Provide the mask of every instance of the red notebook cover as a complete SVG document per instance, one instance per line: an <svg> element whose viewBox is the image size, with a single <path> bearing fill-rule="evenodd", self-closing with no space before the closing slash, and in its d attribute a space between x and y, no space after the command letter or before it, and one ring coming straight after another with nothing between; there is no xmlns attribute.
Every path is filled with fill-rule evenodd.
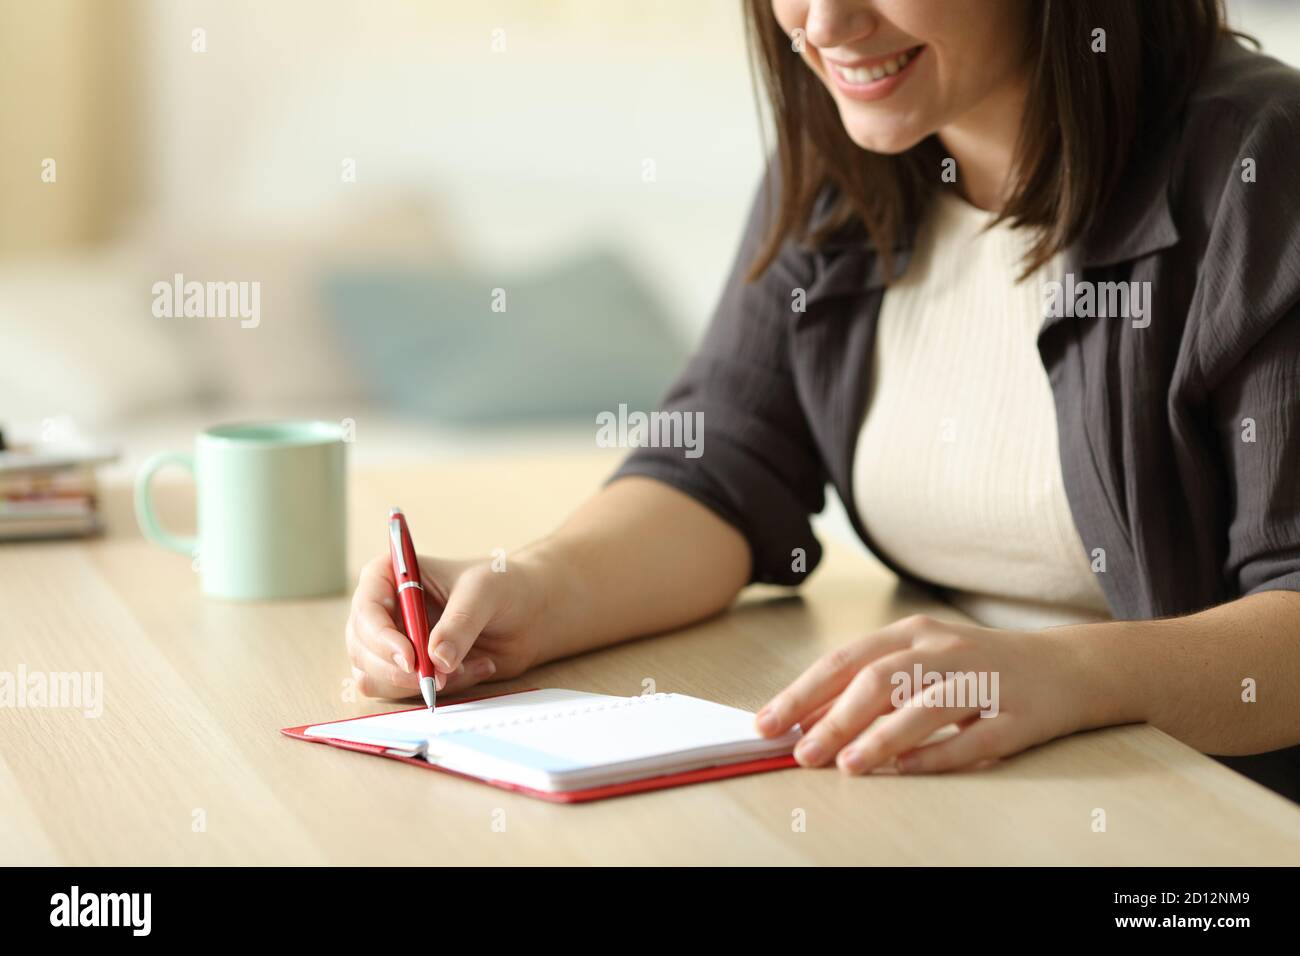
<svg viewBox="0 0 1300 956"><path fill-rule="evenodd" d="M744 775L780 770L797 766L792 755L772 757L645 778L618 784L571 791L542 791L503 781L472 776L443 768L418 757L409 757L388 753L384 746L327 738L307 736L307 730L316 723L281 729L281 733L293 738L388 758L458 777L475 781L556 803L578 803ZM490 696L454 701L458 703L489 699ZM349 721L380 715L371 714L345 719ZM346 721L325 721L321 723L341 723ZM512 694L494 695L504 697Z"/></svg>

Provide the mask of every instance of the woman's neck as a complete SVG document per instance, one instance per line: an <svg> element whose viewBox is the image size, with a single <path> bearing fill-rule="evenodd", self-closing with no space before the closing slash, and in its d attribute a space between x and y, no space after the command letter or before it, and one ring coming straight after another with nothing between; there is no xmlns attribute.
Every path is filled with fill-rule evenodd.
<svg viewBox="0 0 1300 956"><path fill-rule="evenodd" d="M957 184L962 195L973 205L989 211L1000 211L1008 200L1027 95L1027 79L1020 79L1001 86L960 118L939 130L938 136L948 153L957 161Z"/></svg>

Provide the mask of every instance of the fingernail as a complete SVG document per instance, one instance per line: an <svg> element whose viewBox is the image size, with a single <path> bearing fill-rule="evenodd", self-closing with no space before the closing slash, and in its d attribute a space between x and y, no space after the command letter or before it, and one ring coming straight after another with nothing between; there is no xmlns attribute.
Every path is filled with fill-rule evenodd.
<svg viewBox="0 0 1300 956"><path fill-rule="evenodd" d="M351 669L352 673L352 676L355 681L360 681L364 676L363 672L357 667L353 666Z"/></svg>
<svg viewBox="0 0 1300 956"><path fill-rule="evenodd" d="M865 763L862 752L852 748L847 748L841 751L837 759L837 764L842 771L850 773L857 773L863 770Z"/></svg>
<svg viewBox="0 0 1300 956"><path fill-rule="evenodd" d="M395 652L392 657L396 665L403 673L408 674L411 672L403 654L399 652Z"/></svg>
<svg viewBox="0 0 1300 956"><path fill-rule="evenodd" d="M479 664L480 678L484 679L492 676L496 671L496 667L495 662L490 659L485 659Z"/></svg>
<svg viewBox="0 0 1300 956"><path fill-rule="evenodd" d="M454 653L445 641L435 649L432 654L437 663L446 670L450 671L455 669L455 665L453 662Z"/></svg>
<svg viewBox="0 0 1300 956"><path fill-rule="evenodd" d="M778 727L777 715L770 705L761 709L756 717L756 725L761 732L770 733L775 732Z"/></svg>
<svg viewBox="0 0 1300 956"><path fill-rule="evenodd" d="M806 765L821 763L823 752L821 745L817 741L810 739L805 739L796 747L794 755L799 762Z"/></svg>
<svg viewBox="0 0 1300 956"><path fill-rule="evenodd" d="M911 773L917 771L920 767L921 760L918 756L909 754L897 758L896 763L896 767L900 773Z"/></svg>

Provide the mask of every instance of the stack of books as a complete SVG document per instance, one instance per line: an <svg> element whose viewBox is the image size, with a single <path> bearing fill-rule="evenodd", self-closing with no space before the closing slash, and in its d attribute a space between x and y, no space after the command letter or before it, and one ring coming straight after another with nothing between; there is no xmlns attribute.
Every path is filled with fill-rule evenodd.
<svg viewBox="0 0 1300 956"><path fill-rule="evenodd" d="M109 448L85 445L33 445L6 447L0 438L0 541L81 536L95 534L102 530L95 467L113 460L117 454Z"/></svg>

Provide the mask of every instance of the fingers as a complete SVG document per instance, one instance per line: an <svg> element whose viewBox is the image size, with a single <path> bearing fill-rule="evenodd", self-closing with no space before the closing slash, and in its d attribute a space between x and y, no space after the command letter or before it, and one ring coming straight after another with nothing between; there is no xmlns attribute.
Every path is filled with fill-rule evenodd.
<svg viewBox="0 0 1300 956"><path fill-rule="evenodd" d="M912 639L912 621L903 619L862 640L835 649L822 657L797 678L792 684L773 698L756 716L756 726L764 736L775 736L783 733L841 693L868 662L910 646Z"/></svg>
<svg viewBox="0 0 1300 956"><path fill-rule="evenodd" d="M418 690L418 674L401 672L390 662L384 662L358 643L350 643L349 648L352 659L352 675L358 690L367 697L397 699L415 696ZM471 653L451 675L438 674L440 692L458 693L493 677L496 672L496 664L490 657Z"/></svg>
<svg viewBox="0 0 1300 956"><path fill-rule="evenodd" d="M386 686L402 690L402 697L418 691L418 675L411 669L404 669L393 660L381 658L369 649L358 643L349 656L353 666L382 681Z"/></svg>
<svg viewBox="0 0 1300 956"><path fill-rule="evenodd" d="M834 702L832 701L823 705L800 720L799 725L802 731L806 734L830 710Z"/></svg>
<svg viewBox="0 0 1300 956"><path fill-rule="evenodd" d="M408 638L398 630L389 614L378 604L367 603L353 610L350 622L358 643L376 657L406 674L414 673L416 665L416 658L413 646Z"/></svg>
<svg viewBox="0 0 1300 956"><path fill-rule="evenodd" d="M429 636L429 652L438 671L449 675L456 671L483 629L497 613L497 603L495 575L487 568L475 567L465 572L455 583L443 609Z"/></svg>
<svg viewBox="0 0 1300 956"><path fill-rule="evenodd" d="M414 696L410 690L395 686L360 669L353 665L351 669L355 687L363 695L367 697L397 700Z"/></svg>
<svg viewBox="0 0 1300 956"><path fill-rule="evenodd" d="M353 598L353 608L365 603L381 604L390 614L397 615L396 586L392 573L391 560L386 554L371 560L363 566Z"/></svg>
<svg viewBox="0 0 1300 956"><path fill-rule="evenodd" d="M976 718L967 721L959 733L941 741L921 747L901 756L898 761L899 770L904 773L938 773L972 766L998 757L1003 754L1003 742L1004 732L998 727L996 718Z"/></svg>
<svg viewBox="0 0 1300 956"><path fill-rule="evenodd" d="M348 652L358 689L367 696L397 698L411 696L419 686L414 673L415 656L413 647L395 624L398 611L390 562L387 556L380 556L367 563L360 574L345 632Z"/></svg>
<svg viewBox="0 0 1300 956"><path fill-rule="evenodd" d="M385 659L369 647L358 638L354 621L350 619L346 629L348 654L359 689L368 696L400 698L412 695L418 688L417 679L408 662L405 670L400 664L401 656Z"/></svg>
<svg viewBox="0 0 1300 956"><path fill-rule="evenodd" d="M932 684L916 694L903 706L860 733L857 738L839 750L836 763L841 770L850 773L863 773L871 771L900 755L921 746L936 730L979 714L978 708L945 706L945 702L956 700L952 677L945 682Z"/></svg>
<svg viewBox="0 0 1300 956"><path fill-rule="evenodd" d="M475 640L496 613L499 599L493 576L484 569L471 569L460 575L462 568L427 558L422 560L422 570L432 614L438 617L428 637L439 691L458 692L496 675L496 662L486 655L470 653ZM386 553L371 560L362 568L345 632L356 687L367 696L396 698L413 696L418 690L417 660L413 645L403 632L390 559ZM456 581L450 589L440 582Z"/></svg>
<svg viewBox="0 0 1300 956"><path fill-rule="evenodd" d="M459 693L483 681L488 680L496 673L496 666L494 661L485 655L471 653L454 672L446 677L444 690L449 693Z"/></svg>
<svg viewBox="0 0 1300 956"><path fill-rule="evenodd" d="M409 666L414 662L414 649L399 628L400 616L390 562L385 555L369 561L363 568L353 597L349 624L355 628L357 637L377 655L387 659L399 653Z"/></svg>
<svg viewBox="0 0 1300 956"><path fill-rule="evenodd" d="M878 717L890 709L891 675L909 666L914 654L908 649L891 654L861 668L852 678L828 711L803 738L795 748L794 755L801 765L810 767L821 766L829 762L851 740L857 736Z"/></svg>

